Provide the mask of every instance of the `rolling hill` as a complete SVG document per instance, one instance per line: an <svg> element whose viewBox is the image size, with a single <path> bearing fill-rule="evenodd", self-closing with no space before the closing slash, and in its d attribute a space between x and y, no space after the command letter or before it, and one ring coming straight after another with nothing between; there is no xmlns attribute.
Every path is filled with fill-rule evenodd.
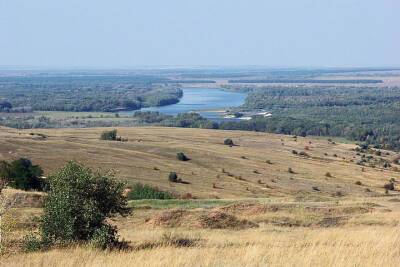
<svg viewBox="0 0 400 267"><path fill-rule="evenodd" d="M383 186L391 178L400 179L400 174L395 166L384 168L379 163L392 161L397 155L393 152L381 151L380 155L359 153L355 151L356 145L336 142L327 139L308 137L298 137L252 132L153 127L117 128L119 135L129 140L125 142L99 140L100 134L108 128L19 130L2 127L0 131L0 159L8 159L27 157L44 168L46 176L50 174L69 160L74 160L94 168L113 169L117 178L124 180L129 184L138 182L152 185L179 195L189 193L198 198L254 198L277 197L305 198L309 197L318 198L337 196L366 197L384 194ZM167 176L173 170L187 183L170 183ZM373 162L372 167L361 166L356 163L367 156ZM184 152L191 160L183 162L176 159L177 152ZM230 147L223 144L225 138L232 138L236 146Z"/></svg>

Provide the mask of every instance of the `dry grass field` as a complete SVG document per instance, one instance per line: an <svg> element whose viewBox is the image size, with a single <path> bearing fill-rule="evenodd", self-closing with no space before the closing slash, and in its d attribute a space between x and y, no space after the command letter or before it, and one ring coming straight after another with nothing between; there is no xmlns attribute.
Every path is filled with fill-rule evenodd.
<svg viewBox="0 0 400 267"><path fill-rule="evenodd" d="M329 141L323 138L299 137L250 132L146 127L142 128L118 128L118 132L128 142L100 141L99 136L104 129L48 129L19 131L14 129L0 128L0 159L29 158L36 164L40 164L48 175L61 166L68 160L74 159L93 168L114 169L117 177L131 183L140 182L153 185L174 193L178 196L189 193L198 199L154 200L130 201L134 213L126 218L115 218L111 222L118 226L120 236L131 243L131 250L122 252L114 251L106 252L83 246L55 249L46 252L24 253L17 250L23 235L36 228L41 209L33 206L35 195L22 198L31 205L24 205L23 201L10 211L7 218L15 223L6 240L14 247L9 252L1 256L0 266L378 266L400 266L400 197L398 191L385 192L383 185L393 178L398 182L400 174L394 167L363 167L356 164L360 157L354 149L354 144ZM168 182L167 176L170 171L176 171L186 184ZM373 155L375 159L393 160L397 155L393 152L379 156ZM176 160L176 152L183 152L192 160L184 162ZM232 138L237 146L230 147L223 145L224 138ZM307 152L306 156L293 154L292 150ZM9 190L11 196L21 193Z"/></svg>
<svg viewBox="0 0 400 267"><path fill-rule="evenodd" d="M0 159L9 159L27 157L44 168L46 175L50 174L69 160L75 160L93 168L114 169L117 177L130 183L139 182L150 184L178 194L189 193L196 197L201 198L294 197L302 198L310 196L319 198L328 197L340 191L344 196L375 196L384 193L383 185L391 178L400 179L400 172L396 172L394 168L385 169L378 167L361 167L355 163L361 158L353 150L356 146L352 144L332 143L325 139L307 138L252 132L150 127L118 128L118 134L128 139L128 142L103 141L99 139L100 135L107 128L73 129L52 129L18 130L0 127ZM187 184L170 184L167 178L170 171L175 171ZM176 160L177 152L183 152L192 160L184 162ZM231 147L222 144L225 138L232 138L237 146ZM389 155L373 156L378 159L383 158L389 160L397 156L392 151ZM308 156L294 155L291 150L308 153ZM361 186L354 183L358 181L362 182ZM36 134L45 134L45 138ZM289 167L294 173L288 172Z"/></svg>

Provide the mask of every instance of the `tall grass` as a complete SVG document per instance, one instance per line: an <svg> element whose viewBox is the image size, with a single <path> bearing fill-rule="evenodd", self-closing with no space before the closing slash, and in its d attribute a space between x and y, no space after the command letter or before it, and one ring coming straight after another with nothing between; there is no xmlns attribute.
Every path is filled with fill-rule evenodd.
<svg viewBox="0 0 400 267"><path fill-rule="evenodd" d="M400 233L396 227L365 227L361 228L341 228L316 230L308 229L290 229L279 231L257 230L235 231L208 231L200 232L200 236L205 241L193 247L162 246L128 252L103 252L81 247L77 247L64 250L54 250L42 253L22 254L5 258L0 264L4 266L115 266L231 266L383 266L399 266L400 260Z"/></svg>

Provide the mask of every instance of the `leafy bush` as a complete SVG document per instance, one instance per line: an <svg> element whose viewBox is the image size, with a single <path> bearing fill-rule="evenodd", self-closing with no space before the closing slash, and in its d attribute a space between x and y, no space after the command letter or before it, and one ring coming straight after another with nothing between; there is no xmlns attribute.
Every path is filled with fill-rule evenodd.
<svg viewBox="0 0 400 267"><path fill-rule="evenodd" d="M158 189L148 185L145 185L138 183L133 186L131 193L130 191L127 198L131 199L135 199L133 200L140 199L172 199L173 197L171 193L162 191Z"/></svg>
<svg viewBox="0 0 400 267"><path fill-rule="evenodd" d="M111 247L115 245L116 235L116 230L112 228L106 223L106 219L118 214L123 215L127 215L130 211L128 207L126 198L123 196L124 184L115 181L111 175L105 175L98 173L94 173L89 169L72 161L63 168L49 178L50 189L44 205L44 214L42 218L41 232L43 241L52 244L66 244L79 241L87 242L93 239L98 240L107 240L111 242L103 244ZM104 237L105 229L108 229L108 234L113 236Z"/></svg>
<svg viewBox="0 0 400 267"><path fill-rule="evenodd" d="M186 161L190 160L184 153L180 152L179 152L176 156L178 160L182 161Z"/></svg>
<svg viewBox="0 0 400 267"><path fill-rule="evenodd" d="M6 180L9 185L14 188L24 190L38 190L42 191L47 189L47 182L41 178L43 174L43 170L39 166L33 165L29 159L21 158L10 163L4 161L0 161L0 177Z"/></svg>
<svg viewBox="0 0 400 267"><path fill-rule="evenodd" d="M170 172L169 177L168 175L168 180L171 182L176 182L174 183L178 182L178 176L176 172Z"/></svg>
<svg viewBox="0 0 400 267"><path fill-rule="evenodd" d="M29 234L24 237L22 242L24 251L27 252L33 252L38 251L44 248L45 246L44 242L42 240L39 236L36 235L31 233L32 234Z"/></svg>
<svg viewBox="0 0 400 267"><path fill-rule="evenodd" d="M224 140L224 145L234 146L234 143L232 139L228 138Z"/></svg>
<svg viewBox="0 0 400 267"><path fill-rule="evenodd" d="M117 139L117 131L115 128L114 130L108 131L104 131L101 135L100 139L103 140L116 141Z"/></svg>
<svg viewBox="0 0 400 267"><path fill-rule="evenodd" d="M106 224L95 230L89 242L93 247L101 249L114 248L119 248L117 249L125 248L127 247L127 243L123 241L122 242L118 240L118 236L116 227L109 225Z"/></svg>

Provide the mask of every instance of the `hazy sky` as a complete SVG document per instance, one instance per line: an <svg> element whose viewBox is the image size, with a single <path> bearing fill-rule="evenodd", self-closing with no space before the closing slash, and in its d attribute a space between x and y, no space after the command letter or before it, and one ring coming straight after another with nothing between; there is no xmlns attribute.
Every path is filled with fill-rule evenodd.
<svg viewBox="0 0 400 267"><path fill-rule="evenodd" d="M18 65L48 67L124 67L166 65L252 65L275 66L400 66L400 0L214 0L28 0L0 0L0 65Z"/></svg>

